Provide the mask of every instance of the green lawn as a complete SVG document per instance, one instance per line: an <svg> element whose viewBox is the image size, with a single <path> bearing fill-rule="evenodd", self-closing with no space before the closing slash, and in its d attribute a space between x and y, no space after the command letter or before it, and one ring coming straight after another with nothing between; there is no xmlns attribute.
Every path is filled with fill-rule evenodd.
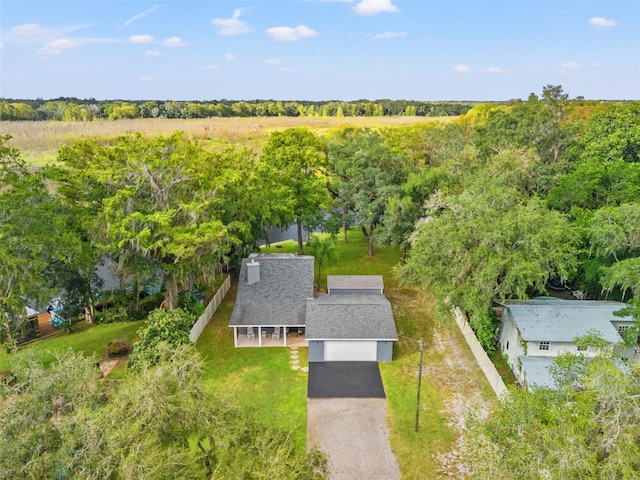
<svg viewBox="0 0 640 480"><path fill-rule="evenodd" d="M204 387L224 398L228 398L232 403L250 408L267 423L295 429L297 448L306 448L306 408L307 374L299 370L292 370L290 362L290 349L283 347L257 348L234 348L233 331L228 327L236 292L234 285L196 344L206 363L206 371L204 377ZM306 349L300 348L299 353L301 367L307 364Z"/></svg>
<svg viewBox="0 0 640 480"><path fill-rule="evenodd" d="M38 341L19 348L20 352L28 349L35 352L56 354L65 352L70 348L77 352L81 352L87 355L95 357L97 361L106 358L108 341L118 338L126 338L130 343L136 339L138 330L143 323L142 322L114 323L90 326L84 323L75 323L71 333L62 333L56 336ZM11 370L11 360L15 357L15 353L8 354L3 352L0 356L0 370Z"/></svg>

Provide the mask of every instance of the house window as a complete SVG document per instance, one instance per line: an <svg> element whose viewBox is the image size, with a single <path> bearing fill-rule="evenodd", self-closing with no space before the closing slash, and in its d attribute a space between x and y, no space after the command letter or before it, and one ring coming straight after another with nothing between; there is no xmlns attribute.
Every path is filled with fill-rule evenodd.
<svg viewBox="0 0 640 480"><path fill-rule="evenodd" d="M509 341L507 341L506 344L506 348L508 351L509 347Z"/></svg>
<svg viewBox="0 0 640 480"><path fill-rule="evenodd" d="M587 351L587 346L585 345L578 345L577 348L578 351Z"/></svg>
<svg viewBox="0 0 640 480"><path fill-rule="evenodd" d="M617 329L620 334L621 334L629 329L631 327L628 325L619 325Z"/></svg>
<svg viewBox="0 0 640 480"><path fill-rule="evenodd" d="M550 342L548 341L543 341L539 342L539 350L543 350L548 351L550 348Z"/></svg>

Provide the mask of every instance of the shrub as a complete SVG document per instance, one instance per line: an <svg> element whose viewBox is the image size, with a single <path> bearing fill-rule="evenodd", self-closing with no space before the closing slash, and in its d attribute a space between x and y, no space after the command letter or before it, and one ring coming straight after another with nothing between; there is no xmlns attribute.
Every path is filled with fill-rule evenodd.
<svg viewBox="0 0 640 480"><path fill-rule="evenodd" d="M472 328L475 330L478 340L486 352L491 352L495 350L497 334L500 324L500 322L496 314L492 309L488 308L483 314L474 318L471 323Z"/></svg>
<svg viewBox="0 0 640 480"><path fill-rule="evenodd" d="M146 323L145 327L140 329L138 333L140 340L134 344L132 353L129 358L128 364L131 369L138 371L145 365L151 365L157 363L159 356L159 352L158 347L161 342L173 347L189 342L189 333L194 320L193 315L179 308L172 311L165 311L161 309L157 309L151 312Z"/></svg>
<svg viewBox="0 0 640 480"><path fill-rule="evenodd" d="M205 307L201 298L203 295L200 297L193 292L184 291L186 292L181 292L178 298L178 307L192 314L196 319L205 312Z"/></svg>
<svg viewBox="0 0 640 480"><path fill-rule="evenodd" d="M122 355L127 353L128 349L128 341L124 338L119 338L113 340L108 343L107 350L109 357Z"/></svg>

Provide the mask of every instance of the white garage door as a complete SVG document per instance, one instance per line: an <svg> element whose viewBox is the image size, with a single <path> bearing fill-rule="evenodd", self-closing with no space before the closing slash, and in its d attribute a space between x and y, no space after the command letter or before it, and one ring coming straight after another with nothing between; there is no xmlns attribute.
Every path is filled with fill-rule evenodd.
<svg viewBox="0 0 640 480"><path fill-rule="evenodd" d="M325 361L376 361L377 355L377 341L325 341L324 350L324 357Z"/></svg>

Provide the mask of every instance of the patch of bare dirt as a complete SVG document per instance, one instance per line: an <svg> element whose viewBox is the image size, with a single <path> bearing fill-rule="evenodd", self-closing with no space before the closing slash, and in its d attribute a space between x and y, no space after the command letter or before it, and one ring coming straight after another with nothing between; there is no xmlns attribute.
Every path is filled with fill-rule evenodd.
<svg viewBox="0 0 640 480"><path fill-rule="evenodd" d="M438 471L439 478L452 478L465 479L471 477L471 471L464 461L465 441L463 434L468 416L473 412L480 415L486 415L491 405L492 399L488 399L486 393L479 385L485 380L475 360L456 325L446 328L435 328L432 338L433 343L431 347L437 354L433 361L427 361L424 374L438 389L442 393L445 412L449 419L448 425L457 432L456 446L450 450L437 455Z"/></svg>

